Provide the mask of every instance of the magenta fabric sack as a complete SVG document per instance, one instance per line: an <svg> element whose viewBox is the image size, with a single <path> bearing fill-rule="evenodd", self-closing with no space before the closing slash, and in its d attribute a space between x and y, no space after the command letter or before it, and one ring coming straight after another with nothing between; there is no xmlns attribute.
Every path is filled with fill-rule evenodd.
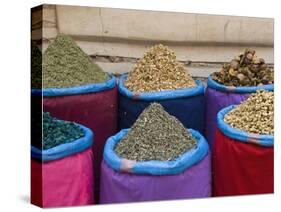
<svg viewBox="0 0 281 212"><path fill-rule="evenodd" d="M217 119L217 115L220 110L231 105L240 103L244 100L248 98L250 94L255 92L260 89L263 89L273 91L274 88L274 84L261 86L243 87L239 87L225 86L216 82L209 76L207 83L207 87L205 93L206 106L205 129L205 135L211 149L215 134Z"/></svg>
<svg viewBox="0 0 281 212"><path fill-rule="evenodd" d="M211 197L211 173L209 149L207 142L199 132L192 130L188 130L198 139L198 144L196 148L184 154L173 161L157 161L137 162L121 158L113 151L115 145L119 142L121 138L127 134L128 129L125 129L108 139L104 151L104 159L101 168L101 184L100 203L118 203L163 200Z"/></svg>
<svg viewBox="0 0 281 212"><path fill-rule="evenodd" d="M35 147L31 147L32 158L31 163L31 202L41 207L47 208L48 207L77 206L94 204L93 155L91 147L93 143L93 133L88 129L82 126L81 126L85 131L85 136L73 142L60 145L47 150L40 150Z"/></svg>

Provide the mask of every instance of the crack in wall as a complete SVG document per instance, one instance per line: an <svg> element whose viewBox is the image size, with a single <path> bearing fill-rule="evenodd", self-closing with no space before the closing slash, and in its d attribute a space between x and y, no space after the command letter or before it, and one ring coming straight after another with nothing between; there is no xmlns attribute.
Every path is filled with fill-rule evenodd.
<svg viewBox="0 0 281 212"><path fill-rule="evenodd" d="M140 58L128 57L117 56L101 55L92 55L91 57L95 62L114 63L137 63L137 62L139 59ZM215 67L213 68L221 67L226 62L218 62L200 61L183 60L179 60L179 62L180 62L187 66L201 67L202 66ZM271 63L267 63L269 67L273 67L273 64Z"/></svg>

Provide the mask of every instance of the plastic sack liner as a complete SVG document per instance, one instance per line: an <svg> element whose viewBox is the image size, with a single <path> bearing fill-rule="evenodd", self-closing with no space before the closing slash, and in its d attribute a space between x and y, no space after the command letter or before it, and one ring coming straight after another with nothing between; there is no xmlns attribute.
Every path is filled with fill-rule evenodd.
<svg viewBox="0 0 281 212"><path fill-rule="evenodd" d="M93 165L93 156L92 149L90 148L93 142L93 133L88 129L80 125L85 132L85 136L71 143L63 144L47 150L42 151L32 146L31 175L31 202L36 205L43 207L51 207L74 206L94 204L93 193L94 184L93 183L93 173L92 169ZM40 151L42 155L40 156Z"/></svg>
<svg viewBox="0 0 281 212"><path fill-rule="evenodd" d="M237 86L239 87L231 86L226 86L218 83L211 78L209 75L207 83L210 88L220 91L224 92L235 93L252 93L259 89L260 91L261 89L268 90L273 90L274 86L273 84L264 85L260 86L246 86L248 87L242 86Z"/></svg>
<svg viewBox="0 0 281 212"><path fill-rule="evenodd" d="M123 74L120 79L119 84L119 92L124 95L130 98L141 100L151 101L152 100L162 100L173 99L178 98L195 96L204 93L204 86L202 82L198 80L196 80L197 87L193 88L185 89L169 90L158 92L146 92L140 93L136 92L132 92L129 90L124 86L124 82L126 79L128 74Z"/></svg>
<svg viewBox="0 0 281 212"><path fill-rule="evenodd" d="M174 161L157 161L137 162L120 158L112 151L114 147L129 130L123 130L111 138L109 138L105 147L104 158L101 170L101 186L100 203L117 203L146 201L159 200L167 200L189 198L198 198L209 197L211 194L211 170L210 157L208 149L208 145L204 138L197 132L193 130L189 130L198 141L198 147L195 149L182 155Z"/></svg>
<svg viewBox="0 0 281 212"><path fill-rule="evenodd" d="M110 79L106 81L101 83L89 84L81 86L77 86L66 88L47 88L42 90L40 89L32 89L32 95L44 95L42 96L46 97L64 96L71 95L84 94L88 93L99 92L105 90L114 88L116 84L116 80L114 76L112 75L110 75Z"/></svg>
<svg viewBox="0 0 281 212"><path fill-rule="evenodd" d="M238 104L248 98L251 93L255 92L260 89L266 89L264 90L274 91L274 84L269 85L259 86L239 87L229 86L225 86L216 82L210 76L208 77L207 86L208 84L205 94L206 101L205 134L207 140L211 148L214 139L217 121L217 113L222 109L226 107L234 104Z"/></svg>
<svg viewBox="0 0 281 212"><path fill-rule="evenodd" d="M98 203L100 168L102 158L104 145L107 138L113 135L117 132L117 114L118 92L116 84L116 78L110 74L110 79L106 82L68 88L61 88L43 89L43 111L50 112L51 115L59 119L75 122L83 125L91 129L95 134L95 141L92 147L93 151L94 159L95 187L95 199ZM32 95L40 95L42 91L38 90L33 90Z"/></svg>
<svg viewBox="0 0 281 212"><path fill-rule="evenodd" d="M79 124L76 124L81 128L82 128L85 134L85 136L78 139L72 142L59 145L55 147L45 150L39 149L33 146L31 146L31 157L39 160L42 160L43 162L55 160L75 154L85 150L86 149L92 146L93 142L94 135L92 131L89 129Z"/></svg>
<svg viewBox="0 0 281 212"><path fill-rule="evenodd" d="M235 107L232 105L220 111L217 118L218 124L214 141L213 152L213 195L216 196L242 195L251 194L273 193L274 187L273 167L274 153L274 140L272 135L259 135L232 128L223 121L224 115Z"/></svg>
<svg viewBox="0 0 281 212"><path fill-rule="evenodd" d="M202 82L198 80L196 80L197 87L193 88L184 89L170 90L158 92L144 92L140 93L132 92L124 86L124 82L127 78L127 74L123 74L120 78L118 85L119 93L119 113L118 111L119 119L119 130L123 129L130 128L136 120L140 114L149 104L153 102L157 102L161 104L168 113L178 118L183 124L187 128L191 128L203 133L204 129L205 104L204 91L204 86Z"/></svg>

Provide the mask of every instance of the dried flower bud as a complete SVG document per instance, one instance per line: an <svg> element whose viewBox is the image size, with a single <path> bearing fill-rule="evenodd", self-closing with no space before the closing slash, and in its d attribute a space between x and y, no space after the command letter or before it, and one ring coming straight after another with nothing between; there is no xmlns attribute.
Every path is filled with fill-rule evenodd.
<svg viewBox="0 0 281 212"><path fill-rule="evenodd" d="M232 110L225 115L224 121L232 127L251 133L260 134L274 134L274 124L273 119L274 119L273 115L274 111L274 93L270 91L259 90L255 93L251 94L249 98L244 101Z"/></svg>
<svg viewBox="0 0 281 212"><path fill-rule="evenodd" d="M172 90L195 87L196 85L195 81L193 80L191 76L181 63L177 62L175 53L166 46L160 44L152 47L149 51L145 53L143 58L141 58L135 66L133 70L129 73L128 77L124 84L130 90L134 92L148 92L153 91Z"/></svg>

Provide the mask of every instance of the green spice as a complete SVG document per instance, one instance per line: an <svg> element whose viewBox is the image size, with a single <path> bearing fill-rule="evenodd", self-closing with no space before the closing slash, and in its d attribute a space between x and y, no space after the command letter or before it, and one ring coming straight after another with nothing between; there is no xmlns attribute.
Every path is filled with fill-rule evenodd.
<svg viewBox="0 0 281 212"><path fill-rule="evenodd" d="M63 34L59 34L56 38L54 42L50 44L46 50L43 55L43 88L63 88L68 87L79 86L94 83L98 83L103 82L109 79L109 77L98 65L94 63L88 55L74 42L72 38L68 36Z"/></svg>
<svg viewBox="0 0 281 212"><path fill-rule="evenodd" d="M232 127L246 131L250 133L261 134L274 134L274 92L262 90L259 90L255 93L251 94L249 98L244 101L239 105L225 115L224 120L227 123Z"/></svg>
<svg viewBox="0 0 281 212"><path fill-rule="evenodd" d="M176 159L179 156L197 146L197 142L195 138L190 134L182 124L182 123L173 116L169 115L159 103L153 103L143 111L134 124L131 128L127 135L116 145L115 150L120 157L132 160L141 161L157 160L164 161L168 161Z"/></svg>
<svg viewBox="0 0 281 212"><path fill-rule="evenodd" d="M41 89L42 85L42 53L36 44L32 40L31 42L31 88L34 89Z"/></svg>
<svg viewBox="0 0 281 212"><path fill-rule="evenodd" d="M49 113L43 113L43 145L42 145L44 150L52 148L61 144L69 143L74 141L84 136L85 134L82 128L75 124L76 123L56 119L56 118L51 117Z"/></svg>
<svg viewBox="0 0 281 212"><path fill-rule="evenodd" d="M256 55L256 51L252 49L246 49L243 54L236 56L229 64L225 64L220 72L215 72L211 75L212 79L216 81L221 84L228 86L258 86L270 84L274 84L274 74L273 69L268 67L263 58L258 58Z"/></svg>

